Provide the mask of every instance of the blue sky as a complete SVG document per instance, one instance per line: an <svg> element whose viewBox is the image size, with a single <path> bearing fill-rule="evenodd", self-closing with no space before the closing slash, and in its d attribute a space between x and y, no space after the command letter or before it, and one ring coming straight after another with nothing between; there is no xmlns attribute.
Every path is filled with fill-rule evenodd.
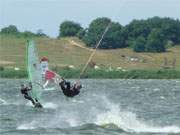
<svg viewBox="0 0 180 135"><path fill-rule="evenodd" d="M155 16L166 17L171 17L176 19L180 19L180 0L0 0L0 28L13 24L17 26L20 31L29 30L35 32L39 29L42 29L44 33L49 34L52 38L58 36L59 26L63 21L67 20L71 20L80 23L83 27L87 27L92 20L98 17L110 17L113 21L117 21L123 25L127 24L134 19L144 19Z"/></svg>

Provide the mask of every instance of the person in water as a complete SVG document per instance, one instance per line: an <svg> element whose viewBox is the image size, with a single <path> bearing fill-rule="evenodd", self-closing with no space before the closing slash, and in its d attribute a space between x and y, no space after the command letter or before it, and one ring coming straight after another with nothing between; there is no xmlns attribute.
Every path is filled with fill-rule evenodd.
<svg viewBox="0 0 180 135"><path fill-rule="evenodd" d="M34 106L36 106L40 104L36 98L35 97L35 101L34 102L33 98L27 93L32 90L32 84L33 83L29 82L29 86L25 86L24 84L21 84L21 94L23 94L25 99L30 100Z"/></svg>
<svg viewBox="0 0 180 135"><path fill-rule="evenodd" d="M79 94L80 92L80 88L81 90L82 86L79 81L77 82L73 85L70 85L72 84L68 81L65 81L62 77L62 81L60 83L59 81L59 86L60 86L62 90L64 95L68 97L73 97Z"/></svg>

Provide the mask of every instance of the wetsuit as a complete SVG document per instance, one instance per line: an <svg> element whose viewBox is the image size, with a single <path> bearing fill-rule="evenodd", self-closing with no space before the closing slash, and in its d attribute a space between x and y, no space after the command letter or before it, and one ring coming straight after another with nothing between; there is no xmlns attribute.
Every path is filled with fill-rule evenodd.
<svg viewBox="0 0 180 135"><path fill-rule="evenodd" d="M70 82L63 81L59 83L60 86L62 90L64 95L68 97L73 97L79 94L80 93L79 89L75 88L75 86L72 86L71 88Z"/></svg>
<svg viewBox="0 0 180 135"><path fill-rule="evenodd" d="M24 87L26 88L21 88L21 93L24 94L24 98L30 100L34 106L35 105L35 101L32 99L33 98L28 95L28 90L29 92L32 88L33 87L27 88L29 87Z"/></svg>

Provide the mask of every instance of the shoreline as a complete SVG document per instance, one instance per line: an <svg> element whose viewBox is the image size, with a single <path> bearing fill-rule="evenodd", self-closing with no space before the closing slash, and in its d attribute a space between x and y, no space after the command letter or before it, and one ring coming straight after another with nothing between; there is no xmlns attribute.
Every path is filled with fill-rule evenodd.
<svg viewBox="0 0 180 135"><path fill-rule="evenodd" d="M93 70L91 69L87 70L81 77L81 79L180 79L180 71L178 70L167 69L155 70L127 70L129 71L115 70L110 71L104 70ZM1 71L0 72L0 78L15 79L27 78L28 76L26 71L24 70L20 70L16 71L12 69L5 69ZM70 69L60 69L55 71L56 72L65 78L71 79L80 78L80 70Z"/></svg>

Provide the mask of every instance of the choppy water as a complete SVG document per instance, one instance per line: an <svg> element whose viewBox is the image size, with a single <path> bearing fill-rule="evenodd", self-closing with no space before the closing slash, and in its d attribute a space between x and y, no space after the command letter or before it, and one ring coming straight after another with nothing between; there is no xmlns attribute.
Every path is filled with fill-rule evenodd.
<svg viewBox="0 0 180 135"><path fill-rule="evenodd" d="M56 88L55 90L44 91L42 97L42 103L45 108L43 109L35 109L23 98L19 91L19 84L26 80L10 80L0 79L0 134L3 135L153 135L180 135L180 80L82 80L83 84L83 89L80 95L72 99L69 99L64 96L61 91Z"/></svg>

